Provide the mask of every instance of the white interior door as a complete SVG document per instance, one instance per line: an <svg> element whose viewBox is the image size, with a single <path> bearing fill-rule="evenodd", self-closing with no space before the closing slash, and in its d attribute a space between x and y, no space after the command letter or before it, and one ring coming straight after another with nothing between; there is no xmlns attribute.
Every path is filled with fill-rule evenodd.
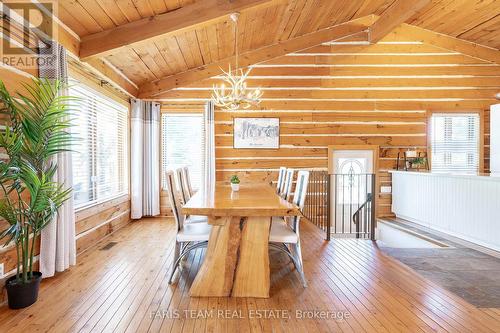
<svg viewBox="0 0 500 333"><path fill-rule="evenodd" d="M333 172L339 174L347 174L351 173L358 174L369 174L373 173L373 150L335 150L333 154Z"/></svg>
<svg viewBox="0 0 500 333"><path fill-rule="evenodd" d="M331 190L332 196L331 200L332 214L332 221L336 221L333 232L339 234L349 234L354 231L354 227L352 223L352 217L355 212L367 199L367 193L371 193L372 179L370 175L374 173L374 169L373 150L349 150L334 150L332 155L333 161L331 161L333 167L334 179Z"/></svg>

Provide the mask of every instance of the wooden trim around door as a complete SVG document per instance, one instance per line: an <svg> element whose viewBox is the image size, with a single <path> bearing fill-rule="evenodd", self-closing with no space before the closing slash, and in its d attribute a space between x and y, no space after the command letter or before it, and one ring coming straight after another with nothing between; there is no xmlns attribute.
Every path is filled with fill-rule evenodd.
<svg viewBox="0 0 500 333"><path fill-rule="evenodd" d="M380 149L379 145L329 145L327 149L328 149L328 173L329 175L333 174L333 159L335 150L364 150L366 151L371 150L373 154L373 173L375 176L375 193L373 193L375 200L375 217L377 218L379 215L379 208L377 202L379 198L380 187L380 183L378 175L379 169L379 163Z"/></svg>
<svg viewBox="0 0 500 333"><path fill-rule="evenodd" d="M333 175L333 163L332 163L334 155L334 150L372 150L373 154L373 173L377 175L379 168L379 161L380 149L378 145L329 145L327 149L328 149L328 173Z"/></svg>

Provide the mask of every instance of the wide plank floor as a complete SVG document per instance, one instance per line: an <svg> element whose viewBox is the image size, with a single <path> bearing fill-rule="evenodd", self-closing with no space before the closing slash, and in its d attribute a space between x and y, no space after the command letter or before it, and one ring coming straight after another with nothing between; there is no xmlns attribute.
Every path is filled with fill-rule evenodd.
<svg viewBox="0 0 500 333"><path fill-rule="evenodd" d="M38 302L30 308L14 311L4 306L0 308L0 332L251 332L425 332L438 331L461 332L500 332L500 309L478 309L451 293L420 276L396 260L384 254L371 241L342 239L324 242L318 229L310 223L303 223L301 232L305 270L309 285L304 289L290 263L283 254L271 253L272 273L271 299L235 298L190 298L188 291L204 254L203 250L194 251L186 261L176 283L168 286L167 279L173 254L174 224L170 219L151 218L131 223L79 257L77 266L55 277L43 281ZM117 242L106 251L102 248L110 242ZM310 316L316 318L304 319L299 316Z"/></svg>

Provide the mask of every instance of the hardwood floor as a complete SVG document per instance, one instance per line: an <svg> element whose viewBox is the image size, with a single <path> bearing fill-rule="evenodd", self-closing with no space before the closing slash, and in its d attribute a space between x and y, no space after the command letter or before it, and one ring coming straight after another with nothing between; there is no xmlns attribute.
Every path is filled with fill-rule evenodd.
<svg viewBox="0 0 500 333"><path fill-rule="evenodd" d="M131 223L79 257L77 266L55 277L43 281L38 302L29 308L17 311L9 310L5 305L0 308L0 332L113 332L237 332L413 332L447 331L454 332L498 332L500 325L500 309L478 309L444 289L416 274L412 270L390 257L385 255L371 241L342 239L325 243L318 229L309 223L303 223L301 232L306 276L309 284L307 289L302 288L298 275L284 255L272 253L271 299L233 298L189 298L188 291L202 259L203 250L199 250L188 257L180 277L174 285L168 285L167 280L173 253L174 224L172 220L155 218ZM329 318L303 319L296 317L297 313L304 315L323 315ZM101 249L110 242L117 243L107 250Z"/></svg>

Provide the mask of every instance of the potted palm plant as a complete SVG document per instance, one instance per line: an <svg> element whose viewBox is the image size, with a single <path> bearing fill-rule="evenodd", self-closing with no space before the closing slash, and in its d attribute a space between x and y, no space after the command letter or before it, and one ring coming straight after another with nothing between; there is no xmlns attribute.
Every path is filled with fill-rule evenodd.
<svg viewBox="0 0 500 333"><path fill-rule="evenodd" d="M70 126L68 101L72 98L58 95L63 86L62 82L39 79L34 79L32 83L24 86L26 94L17 93L15 97L11 96L4 84L0 80L0 113L8 120L5 128L0 131L0 149L4 150L8 158L0 161L0 187L2 194L0 201L0 215L8 224L0 232L0 239L4 240L5 245L14 244L16 248L17 258L16 274L6 280L9 307L14 308L24 308L36 302L42 273L34 271L35 241L43 229L53 220L62 204L71 196L71 190L53 180L57 169L55 155L68 150L72 139L68 130Z"/></svg>
<svg viewBox="0 0 500 333"><path fill-rule="evenodd" d="M239 191L239 187L240 181L237 175L233 175L230 180L232 191L237 192L235 191Z"/></svg>

